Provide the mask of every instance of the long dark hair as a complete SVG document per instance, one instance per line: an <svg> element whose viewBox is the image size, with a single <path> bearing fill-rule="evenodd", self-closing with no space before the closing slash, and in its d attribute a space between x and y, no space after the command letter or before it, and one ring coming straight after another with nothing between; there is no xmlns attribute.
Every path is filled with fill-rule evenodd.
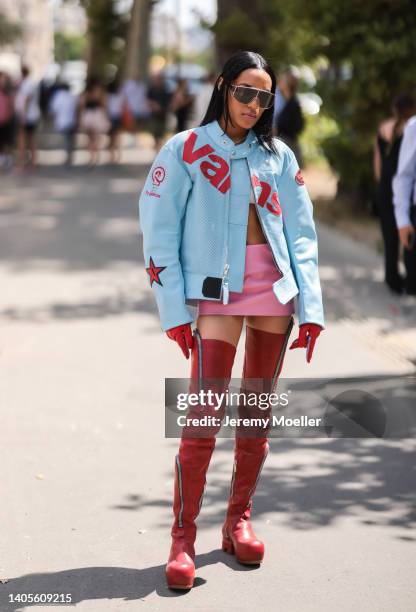
<svg viewBox="0 0 416 612"><path fill-rule="evenodd" d="M228 122L231 121L228 105L228 95L229 87L233 80L237 78L242 71L252 68L263 70L268 73L272 81L272 86L271 91L274 93L276 89L276 77L274 71L268 63L260 54L250 51L238 51L229 58L224 65L221 74L218 76L214 85L212 96L205 115L199 126L202 126L215 120L219 120L224 113L225 121L225 131L227 130ZM261 116L252 129L256 134L260 142L265 148L278 153L273 141L272 129L273 125L273 107L265 109ZM218 82L221 76L224 79L219 90L218 88Z"/></svg>
<svg viewBox="0 0 416 612"><path fill-rule="evenodd" d="M404 123L414 114L415 110L414 98L410 95L406 93L402 93L395 96L392 101L392 109L396 117L393 129L391 142L388 147L388 153L392 150L396 139L402 134Z"/></svg>

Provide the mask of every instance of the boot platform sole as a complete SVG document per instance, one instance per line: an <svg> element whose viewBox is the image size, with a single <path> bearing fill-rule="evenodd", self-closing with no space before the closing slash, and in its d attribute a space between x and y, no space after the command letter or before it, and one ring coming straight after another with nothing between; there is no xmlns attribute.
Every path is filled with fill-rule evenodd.
<svg viewBox="0 0 416 612"><path fill-rule="evenodd" d="M193 582L192 584L186 585L174 585L168 584L168 588L175 590L190 590L193 586Z"/></svg>
<svg viewBox="0 0 416 612"><path fill-rule="evenodd" d="M259 565L262 563L263 559L264 558L262 558L255 560L245 560L241 558L238 557L235 553L234 545L233 544L231 540L227 539L224 538L222 542L222 550L229 554L234 555L236 556L236 560L240 563L244 565Z"/></svg>

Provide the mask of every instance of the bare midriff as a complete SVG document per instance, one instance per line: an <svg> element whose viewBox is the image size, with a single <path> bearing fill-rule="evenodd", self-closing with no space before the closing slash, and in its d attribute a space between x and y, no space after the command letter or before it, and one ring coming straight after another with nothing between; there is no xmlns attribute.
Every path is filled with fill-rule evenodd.
<svg viewBox="0 0 416 612"><path fill-rule="evenodd" d="M255 203L250 203L249 207L248 224L246 240L246 244L261 244L268 243L264 235L255 207Z"/></svg>

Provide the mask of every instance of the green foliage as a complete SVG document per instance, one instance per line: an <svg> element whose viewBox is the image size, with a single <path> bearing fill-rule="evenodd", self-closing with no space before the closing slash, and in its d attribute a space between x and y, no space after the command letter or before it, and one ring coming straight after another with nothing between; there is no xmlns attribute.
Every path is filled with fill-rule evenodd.
<svg viewBox="0 0 416 612"><path fill-rule="evenodd" d="M375 134L380 121L390 114L390 105L393 96L403 91L414 92L416 83L416 6L409 0L397 0L390 2L383 0L368 0L364 3L354 0L347 3L324 0L316 0L312 3L304 3L298 0L296 4L304 8L301 27L311 26L316 36L305 51L309 60L320 56L327 60L329 68L320 80L318 90L324 101L323 111L337 122L339 129L338 135L329 137L322 144L324 152L332 166L340 174L341 186L368 200L372 192L372 152Z"/></svg>
<svg viewBox="0 0 416 612"><path fill-rule="evenodd" d="M10 43L14 40L20 35L21 31L20 26L16 24L11 22L0 12L0 47Z"/></svg>
<svg viewBox="0 0 416 612"><path fill-rule="evenodd" d="M129 15L121 14L117 11L118 0L80 0L81 5L85 8L88 24L88 30L87 34L88 44L87 56L88 64L88 72L89 76L96 76L100 77L106 74L108 65L119 66L124 47L124 42L127 29Z"/></svg>
<svg viewBox="0 0 416 612"><path fill-rule="evenodd" d="M306 163L312 163L315 165L325 166L327 161L322 146L324 142L330 138L336 138L339 132L338 126L336 122L322 113L314 115L307 115L305 118L305 128L301 135L300 141L302 149L303 158Z"/></svg>
<svg viewBox="0 0 416 612"><path fill-rule="evenodd" d="M84 36L77 36L65 34L61 32L55 32L54 38L55 60L56 62L61 63L73 60L81 60L85 59L86 53L86 40Z"/></svg>
<svg viewBox="0 0 416 612"><path fill-rule="evenodd" d="M218 0L225 18L214 26L220 45L225 44L228 51L240 48L251 48L260 52L279 70L289 64L315 64L319 61L328 68L320 74L317 90L324 102L320 112L337 123L338 132L321 139L320 146L340 178L340 186L363 199L371 198L372 182L372 149L376 130L380 121L390 114L391 99L399 92L415 92L416 78L416 4L415 0L316 0L309 2L302 0L260 0L250 5L244 0L233 2L233 10L227 14L228 0Z"/></svg>
<svg viewBox="0 0 416 612"><path fill-rule="evenodd" d="M212 31L216 34L219 43L229 48L241 49L250 49L255 50L261 48L263 43L263 36L259 24L252 20L248 14L245 13L238 7L231 11L227 17L221 21L217 21L212 27Z"/></svg>

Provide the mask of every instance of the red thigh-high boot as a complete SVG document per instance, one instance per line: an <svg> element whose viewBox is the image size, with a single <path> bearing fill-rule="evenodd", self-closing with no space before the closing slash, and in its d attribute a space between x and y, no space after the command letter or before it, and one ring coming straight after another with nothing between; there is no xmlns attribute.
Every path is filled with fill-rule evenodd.
<svg viewBox="0 0 416 612"><path fill-rule="evenodd" d="M171 589L190 589L193 585L195 570L194 562L195 554L194 545L196 537L196 519L200 510L206 483L206 475L216 440L215 435L221 426L216 428L184 427L178 454L175 459L174 500L173 504L174 522L171 530L172 544L166 570L167 584ZM194 334L195 338L192 356L190 392L197 392L207 378L214 378L215 391L225 390L228 386L237 347L225 341L213 339L203 339L196 328ZM190 407L187 417L200 417L204 414L215 414L207 409L202 414L200 406ZM224 417L222 409L214 415Z"/></svg>
<svg viewBox="0 0 416 612"><path fill-rule="evenodd" d="M264 544L255 536L250 520L252 500L269 447L267 439L267 431L259 431L254 428L251 432L245 433L244 437L239 435L239 430L236 431L234 462L227 515L222 530L223 539L222 546L223 550L235 555L238 561L245 564L260 564L264 556ZM292 317L285 333L271 333L246 326L246 338L244 368L241 389L244 393L257 392L275 392L276 383L281 371L289 338L294 322ZM239 417L270 417L270 407L267 411L239 406ZM248 379L264 379L250 382Z"/></svg>

